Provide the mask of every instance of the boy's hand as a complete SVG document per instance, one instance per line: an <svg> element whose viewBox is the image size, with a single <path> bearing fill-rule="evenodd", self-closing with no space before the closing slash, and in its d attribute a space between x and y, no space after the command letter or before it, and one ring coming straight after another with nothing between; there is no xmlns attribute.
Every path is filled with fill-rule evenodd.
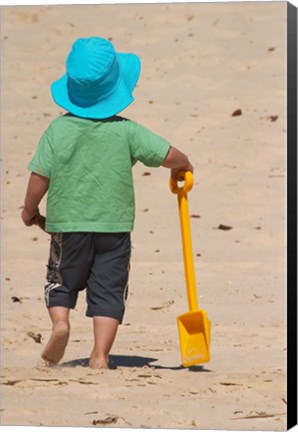
<svg viewBox="0 0 298 432"><path fill-rule="evenodd" d="M46 222L46 218L44 217L45 216L39 215L35 217L33 223L41 228L42 230L46 232L45 227Z"/></svg>
<svg viewBox="0 0 298 432"><path fill-rule="evenodd" d="M176 181L183 181L184 179L185 178L180 175L179 176L179 172L184 171L184 172L189 171L193 173L193 167L189 161L188 167L183 169L179 168L180 169L176 168L171 169L171 177Z"/></svg>
<svg viewBox="0 0 298 432"><path fill-rule="evenodd" d="M40 214L38 208L37 208L33 214L30 214L25 207L22 212L22 219L25 225L27 226L31 226L35 223L35 219L40 216Z"/></svg>
<svg viewBox="0 0 298 432"><path fill-rule="evenodd" d="M29 217L28 213L27 213L26 209L23 209L22 215L22 219L25 225L28 226L36 225L40 227L44 232L45 230L45 228L46 218L38 212L33 217Z"/></svg>
<svg viewBox="0 0 298 432"><path fill-rule="evenodd" d="M162 166L166 167L171 169L171 177L176 181L180 181L184 180L184 178L178 175L179 171L191 171L193 174L193 167L188 158L186 155L177 149L171 146L167 155L162 164Z"/></svg>

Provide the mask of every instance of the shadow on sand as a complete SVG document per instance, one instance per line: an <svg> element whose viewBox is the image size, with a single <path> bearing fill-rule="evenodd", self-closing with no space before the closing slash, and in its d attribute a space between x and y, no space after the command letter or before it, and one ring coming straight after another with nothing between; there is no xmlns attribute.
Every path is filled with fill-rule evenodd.
<svg viewBox="0 0 298 432"><path fill-rule="evenodd" d="M160 369L169 370L183 370L187 369L192 372L211 372L211 370L207 369L203 366L192 366L185 369L182 365L176 366L164 366L156 364L150 364L157 361L159 359L154 358L138 356L111 355L110 355L110 369L117 369L118 367L139 368L146 367L150 367L156 370L162 370ZM88 367L89 362L89 358L83 358L81 359L72 360L60 364L61 367L75 367L77 366Z"/></svg>

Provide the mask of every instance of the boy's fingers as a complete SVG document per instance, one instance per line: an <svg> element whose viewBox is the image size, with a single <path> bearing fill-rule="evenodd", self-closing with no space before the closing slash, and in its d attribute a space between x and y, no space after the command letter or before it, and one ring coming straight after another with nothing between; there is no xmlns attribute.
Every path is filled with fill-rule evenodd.
<svg viewBox="0 0 298 432"><path fill-rule="evenodd" d="M193 168L191 165L187 168L189 169L182 169L184 170L178 169L172 169L171 172L171 177L176 181L183 181L184 179L184 175L180 175L178 174L182 172L185 173L186 171L190 171L193 172Z"/></svg>
<svg viewBox="0 0 298 432"><path fill-rule="evenodd" d="M37 225L38 226L43 230L45 231L45 227L46 219L45 217L41 215L38 215L33 218L33 224Z"/></svg>

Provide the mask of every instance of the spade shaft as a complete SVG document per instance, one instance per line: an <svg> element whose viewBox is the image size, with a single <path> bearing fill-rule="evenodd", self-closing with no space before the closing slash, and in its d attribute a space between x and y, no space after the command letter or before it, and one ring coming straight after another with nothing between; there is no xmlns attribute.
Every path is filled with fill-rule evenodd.
<svg viewBox="0 0 298 432"><path fill-rule="evenodd" d="M179 188L176 181L171 178L170 181L170 188L173 193L177 194L179 212L182 243L184 265L186 286L189 310L192 311L197 311L199 308L196 290L196 283L194 266L191 235L188 203L187 194L193 187L193 177L191 171L178 173L186 180L183 186Z"/></svg>
<svg viewBox="0 0 298 432"><path fill-rule="evenodd" d="M194 264L193 258L192 243L190 227L189 214L188 202L187 197L187 193L183 191L183 187L182 189L178 191L178 202L180 217L180 222L183 254L186 286L188 302L189 310L192 311L197 311L199 308L196 290L196 284Z"/></svg>

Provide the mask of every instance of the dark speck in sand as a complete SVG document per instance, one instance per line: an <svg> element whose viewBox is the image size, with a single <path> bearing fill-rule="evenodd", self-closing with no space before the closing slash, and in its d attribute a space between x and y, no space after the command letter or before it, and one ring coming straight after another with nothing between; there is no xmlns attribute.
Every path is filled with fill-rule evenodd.
<svg viewBox="0 0 298 432"><path fill-rule="evenodd" d="M232 114L232 117L239 116L243 115L242 114L242 110L240 109L235 110Z"/></svg>

